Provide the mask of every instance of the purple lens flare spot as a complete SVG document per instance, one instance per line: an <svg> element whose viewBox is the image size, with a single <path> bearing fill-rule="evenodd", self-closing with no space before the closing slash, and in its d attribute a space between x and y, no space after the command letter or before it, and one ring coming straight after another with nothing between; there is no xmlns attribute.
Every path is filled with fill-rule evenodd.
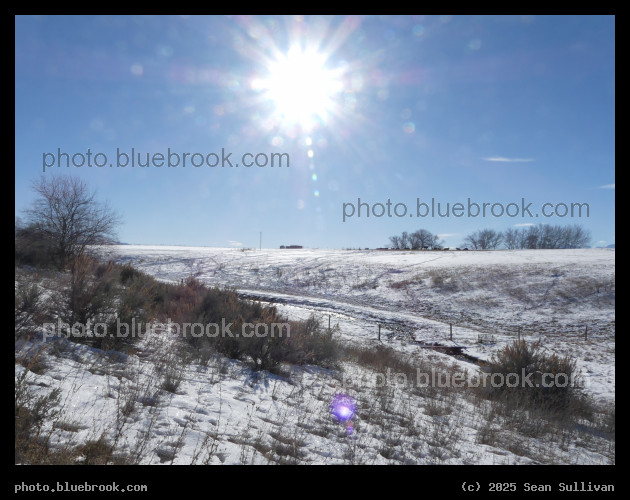
<svg viewBox="0 0 630 500"><path fill-rule="evenodd" d="M330 405L330 410L333 415L339 420L344 422L349 420L353 418L356 412L356 403L352 397L345 394L336 394L333 399Z"/></svg>
<svg viewBox="0 0 630 500"><path fill-rule="evenodd" d="M340 422L345 422L348 435L352 434L354 430L351 420L356 415L357 406L355 401L352 397L345 394L336 394L330 404L330 410L332 415Z"/></svg>

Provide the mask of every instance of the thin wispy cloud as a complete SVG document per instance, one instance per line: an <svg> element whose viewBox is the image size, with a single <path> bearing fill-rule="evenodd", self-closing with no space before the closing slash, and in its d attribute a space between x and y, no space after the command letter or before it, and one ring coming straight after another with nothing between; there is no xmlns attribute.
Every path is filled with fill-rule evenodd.
<svg viewBox="0 0 630 500"><path fill-rule="evenodd" d="M532 162L535 160L532 158L514 158L502 157L496 156L498 157L487 157L481 158L486 161L497 162L506 162L510 163L525 162Z"/></svg>
<svg viewBox="0 0 630 500"><path fill-rule="evenodd" d="M600 189L615 189L615 183L611 183L613 184L610 184L599 186Z"/></svg>
<svg viewBox="0 0 630 500"><path fill-rule="evenodd" d="M519 224L514 224L515 227L523 227L534 226L534 224L532 223L517 223Z"/></svg>
<svg viewBox="0 0 630 500"><path fill-rule="evenodd" d="M233 247L242 247L243 245L243 243L238 241L230 240L228 243Z"/></svg>

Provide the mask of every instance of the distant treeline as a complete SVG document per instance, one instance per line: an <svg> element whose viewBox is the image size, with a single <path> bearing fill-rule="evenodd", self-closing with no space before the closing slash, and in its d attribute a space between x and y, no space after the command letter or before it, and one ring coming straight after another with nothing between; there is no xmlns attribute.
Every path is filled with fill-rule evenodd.
<svg viewBox="0 0 630 500"><path fill-rule="evenodd" d="M515 228L510 228L504 231L497 231L493 229L487 229L479 230L466 236L461 246L467 248L477 250L487 250L503 248L508 249L561 249L582 248L588 246L591 240L591 235L589 231L578 225L571 225L567 226L540 224ZM391 236L389 248L403 250L435 250L444 248L443 243L438 237L425 229L421 229L412 233L404 232L400 235Z"/></svg>

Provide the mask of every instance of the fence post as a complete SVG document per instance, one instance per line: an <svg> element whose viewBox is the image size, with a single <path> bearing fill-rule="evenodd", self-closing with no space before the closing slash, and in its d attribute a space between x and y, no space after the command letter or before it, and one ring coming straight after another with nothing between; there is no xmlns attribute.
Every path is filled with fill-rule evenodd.
<svg viewBox="0 0 630 500"><path fill-rule="evenodd" d="M520 342L521 332L521 328L519 325L518 330L518 342Z"/></svg>
<svg viewBox="0 0 630 500"><path fill-rule="evenodd" d="M449 324L450 328L450 338L451 342L453 340L452 335L452 323Z"/></svg>
<svg viewBox="0 0 630 500"><path fill-rule="evenodd" d="M588 330L588 325L586 325L585 328L585 340L587 340Z"/></svg>
<svg viewBox="0 0 630 500"><path fill-rule="evenodd" d="M378 339L380 343L381 337L381 325L379 322L378 327Z"/></svg>

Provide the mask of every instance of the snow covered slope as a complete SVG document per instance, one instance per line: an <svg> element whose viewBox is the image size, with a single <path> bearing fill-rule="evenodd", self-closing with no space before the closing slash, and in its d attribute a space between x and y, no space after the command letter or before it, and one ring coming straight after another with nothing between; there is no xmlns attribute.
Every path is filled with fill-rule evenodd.
<svg viewBox="0 0 630 500"><path fill-rule="evenodd" d="M177 281L192 274L207 284L235 287L247 296L285 304L293 317L304 317L314 311L337 318L344 333L358 340L376 338L379 323L411 331L417 341L449 343L451 324L453 328L453 343L465 346L467 354L486 359L495 351L519 335L528 340L541 340L545 349L578 357L589 392L603 399L614 399L615 376L615 249L484 251L406 251L286 249L245 250L220 248L122 245L107 248L105 252L120 261L127 261L162 280Z"/></svg>

